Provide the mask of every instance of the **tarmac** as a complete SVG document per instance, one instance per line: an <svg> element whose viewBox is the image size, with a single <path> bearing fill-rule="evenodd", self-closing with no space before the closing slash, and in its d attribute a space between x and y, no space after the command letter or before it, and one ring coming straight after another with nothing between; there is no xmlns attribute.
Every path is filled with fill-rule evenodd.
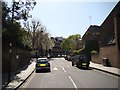
<svg viewBox="0 0 120 90"><path fill-rule="evenodd" d="M15 90L18 89L30 76L34 71L35 69L35 61L32 61L30 65L27 67L29 68L27 68L24 70L23 70L15 76L16 77L12 80L11 81L8 85L4 86L5 87L1 89L3 90L6 90L6 88L9 89L13 88L11 89ZM90 68L96 69L110 74L120 77L120 69L113 67L108 67L101 64L97 64L92 62L90 62Z"/></svg>

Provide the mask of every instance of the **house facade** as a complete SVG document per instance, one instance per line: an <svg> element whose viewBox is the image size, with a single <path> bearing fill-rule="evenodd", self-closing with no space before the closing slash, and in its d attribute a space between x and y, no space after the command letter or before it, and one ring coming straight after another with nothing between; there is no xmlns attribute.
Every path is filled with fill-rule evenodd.
<svg viewBox="0 0 120 90"><path fill-rule="evenodd" d="M97 39L99 42L100 49L98 54L92 55L92 61L94 62L103 64L103 59L106 58L108 59L110 66L116 67L120 68L119 61L120 63L120 0L108 16L104 21L99 28L99 38L98 36ZM86 34L88 31L92 31L92 30L90 30L90 28L92 29L91 26L90 27L86 32L85 35L83 37L83 41L85 41L86 39L86 41L94 38L95 39L96 37L91 37L88 35L86 35ZM93 31L94 33L95 31L93 30Z"/></svg>

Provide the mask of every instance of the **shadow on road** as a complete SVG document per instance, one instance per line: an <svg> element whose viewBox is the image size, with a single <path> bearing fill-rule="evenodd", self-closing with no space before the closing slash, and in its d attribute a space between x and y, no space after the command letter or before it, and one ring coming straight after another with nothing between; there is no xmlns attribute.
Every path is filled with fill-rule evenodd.
<svg viewBox="0 0 120 90"><path fill-rule="evenodd" d="M41 71L37 71L36 73L50 73L52 71L43 70L39 70Z"/></svg>
<svg viewBox="0 0 120 90"><path fill-rule="evenodd" d="M78 69L83 70L93 70L93 68L92 67L86 68L81 68L77 67Z"/></svg>

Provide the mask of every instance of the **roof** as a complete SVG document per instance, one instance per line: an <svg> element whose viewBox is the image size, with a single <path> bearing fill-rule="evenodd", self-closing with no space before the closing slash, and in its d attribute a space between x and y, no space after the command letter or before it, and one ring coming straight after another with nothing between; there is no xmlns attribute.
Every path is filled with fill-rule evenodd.
<svg viewBox="0 0 120 90"><path fill-rule="evenodd" d="M91 33L96 32L100 32L100 28L99 30L100 26L96 25L90 25L90 26L85 33L82 38L84 38L87 34L89 31Z"/></svg>

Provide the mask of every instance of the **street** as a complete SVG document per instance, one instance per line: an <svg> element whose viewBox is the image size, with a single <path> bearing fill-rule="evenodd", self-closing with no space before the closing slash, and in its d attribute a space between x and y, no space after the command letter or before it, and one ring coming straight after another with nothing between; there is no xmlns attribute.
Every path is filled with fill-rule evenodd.
<svg viewBox="0 0 120 90"><path fill-rule="evenodd" d="M63 58L54 58L53 60L52 58L50 62L51 66L51 72L44 72L36 73L34 72L31 76L20 88L77 88L75 89L80 88L118 88L118 78L115 76L92 69L84 70L78 68L74 66L74 67L72 66L70 61L68 61Z"/></svg>

